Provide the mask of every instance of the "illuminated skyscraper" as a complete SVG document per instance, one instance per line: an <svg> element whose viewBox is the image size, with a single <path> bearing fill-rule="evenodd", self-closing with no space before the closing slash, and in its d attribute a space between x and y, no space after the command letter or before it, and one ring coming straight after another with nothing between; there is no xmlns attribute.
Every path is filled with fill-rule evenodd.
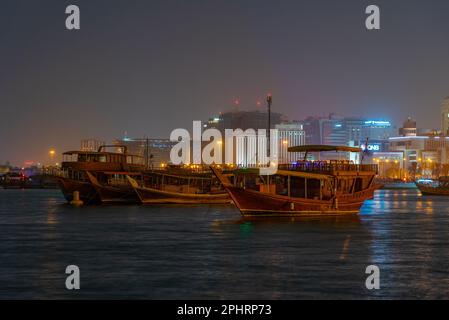
<svg viewBox="0 0 449 320"><path fill-rule="evenodd" d="M293 162L299 160L302 156L302 154L295 152L287 152L288 147L300 146L305 144L305 133L302 124L295 122L289 122L276 125L276 129L278 130L278 135L279 143L278 141L279 152L278 154L279 158L279 162L284 164Z"/></svg>

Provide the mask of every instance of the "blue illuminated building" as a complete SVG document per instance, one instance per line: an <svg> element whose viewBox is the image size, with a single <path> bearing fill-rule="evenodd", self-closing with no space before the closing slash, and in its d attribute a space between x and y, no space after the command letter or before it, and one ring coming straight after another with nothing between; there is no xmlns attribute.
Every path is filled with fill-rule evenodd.
<svg viewBox="0 0 449 320"><path fill-rule="evenodd" d="M353 146L359 146L364 147L368 138L368 150L373 152L386 151L388 148L388 140L390 136L394 135L394 128L389 120L381 119L353 118L352 117L338 118L331 114L329 117L310 117L302 121L306 136L306 144L348 145Z"/></svg>

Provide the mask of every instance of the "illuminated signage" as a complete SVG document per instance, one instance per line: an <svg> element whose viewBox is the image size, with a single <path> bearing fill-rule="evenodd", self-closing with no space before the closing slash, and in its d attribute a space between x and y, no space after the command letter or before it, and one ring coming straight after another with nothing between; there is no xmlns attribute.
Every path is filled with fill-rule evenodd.
<svg viewBox="0 0 449 320"><path fill-rule="evenodd" d="M369 120L364 122L365 125L379 126L383 126L390 127L391 125L392 124L388 121Z"/></svg>
<svg viewBox="0 0 449 320"><path fill-rule="evenodd" d="M368 144L368 151L380 151L380 144ZM367 148L365 147L367 146L363 145L362 144L361 148L363 151Z"/></svg>

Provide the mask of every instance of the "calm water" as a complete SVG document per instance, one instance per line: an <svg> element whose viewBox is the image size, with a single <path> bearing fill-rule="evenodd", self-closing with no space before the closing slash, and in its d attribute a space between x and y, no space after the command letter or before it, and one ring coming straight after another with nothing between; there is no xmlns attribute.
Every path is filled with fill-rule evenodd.
<svg viewBox="0 0 449 320"><path fill-rule="evenodd" d="M359 216L350 218L252 220L243 221L234 206L102 206L75 208L67 205L58 190L0 190L0 298L83 298L216 299L385 298L449 298L449 198L421 196L417 190L384 190L377 193L374 200L367 201ZM375 292L365 289L365 267L372 263L381 268L381 289ZM70 264L78 265L81 271L81 290L65 290L65 267Z"/></svg>

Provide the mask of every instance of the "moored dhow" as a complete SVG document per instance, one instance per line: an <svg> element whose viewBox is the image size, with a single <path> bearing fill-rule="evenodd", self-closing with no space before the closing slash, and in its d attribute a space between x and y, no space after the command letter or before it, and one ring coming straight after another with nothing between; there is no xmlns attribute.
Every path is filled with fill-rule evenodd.
<svg viewBox="0 0 449 320"><path fill-rule="evenodd" d="M307 161L307 153L312 152L332 151L353 152L361 152L360 148L353 147L313 145L309 146L289 147L288 152L304 152L304 161L299 161L294 164L280 165L276 174L269 176L260 176L258 168L234 170L234 178L232 183L218 168L210 167L214 173L221 182L242 214L246 216L271 216L275 215L284 216L333 215L353 214L358 213L365 200L372 198L375 190L380 187L373 182L377 172L377 165L371 164L355 164L349 161L334 160L326 161Z"/></svg>
<svg viewBox="0 0 449 320"><path fill-rule="evenodd" d="M109 172L129 173L142 172L145 168L145 162L143 157L135 155L128 154L126 146L102 146L96 151L69 151L63 153L63 160L60 171L57 177L60 188L64 196L68 202L72 202L74 192L78 191L80 199L85 204L101 203L101 198L95 187L91 182L87 173L88 172L100 183L107 182ZM106 147L114 147L122 152L110 152L106 151Z"/></svg>
<svg viewBox="0 0 449 320"><path fill-rule="evenodd" d="M449 196L449 177L440 177L440 178L436 180L430 179L421 179L416 181L415 183L416 185L423 195L436 195Z"/></svg>
<svg viewBox="0 0 449 320"><path fill-rule="evenodd" d="M229 196L220 183L210 171L204 174L200 174L192 172L179 173L178 170L172 172L170 170L166 171L160 171L146 172L140 184L134 177L127 176L129 183L133 188L141 203L146 204L226 204L232 202Z"/></svg>

